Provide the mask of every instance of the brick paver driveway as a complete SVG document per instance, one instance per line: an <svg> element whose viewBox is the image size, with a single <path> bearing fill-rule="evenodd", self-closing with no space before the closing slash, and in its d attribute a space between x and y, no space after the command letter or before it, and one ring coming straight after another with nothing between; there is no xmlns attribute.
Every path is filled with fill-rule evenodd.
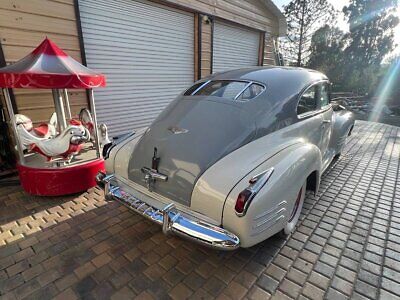
<svg viewBox="0 0 400 300"><path fill-rule="evenodd" d="M165 237L158 226L134 214L116 203L107 203L97 188L76 197L52 198L29 197L18 187L4 187L0 189L0 294L2 298L33 298L46 299L55 297L67 299L80 298L132 298L137 296L143 299L226 298L268 299L272 294L275 299L296 298L328 299L363 298L400 299L400 184L399 180L400 128L365 122L358 122L344 154L324 175L318 196L308 194L300 225L288 241L274 237L253 248L227 253L212 251L174 237Z"/></svg>

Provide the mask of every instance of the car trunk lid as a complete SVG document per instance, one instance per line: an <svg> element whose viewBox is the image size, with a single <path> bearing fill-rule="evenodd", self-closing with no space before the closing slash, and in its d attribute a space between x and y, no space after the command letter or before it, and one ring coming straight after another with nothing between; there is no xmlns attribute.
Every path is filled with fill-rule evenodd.
<svg viewBox="0 0 400 300"><path fill-rule="evenodd" d="M176 100L168 106L148 129L136 146L130 159L128 174L129 179L143 186L148 187L142 168L156 168L158 173L168 176L166 181L156 179L151 185L152 192L159 194L181 204L189 206L192 192L196 182L203 172L224 156L250 141L255 134L255 122L241 104L236 104L231 101L216 97L208 97L195 96L187 97ZM154 166L152 161L156 161Z"/></svg>

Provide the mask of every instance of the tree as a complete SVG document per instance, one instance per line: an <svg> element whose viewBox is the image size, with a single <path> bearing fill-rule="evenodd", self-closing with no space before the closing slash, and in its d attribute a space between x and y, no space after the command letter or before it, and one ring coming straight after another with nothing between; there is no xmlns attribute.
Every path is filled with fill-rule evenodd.
<svg viewBox="0 0 400 300"><path fill-rule="evenodd" d="M293 0L286 6L284 6L284 13L287 19L288 27L288 34L287 39L282 41L282 50L286 59L292 64L298 66L303 66L308 59L310 52L310 45L313 32L322 24L326 24L333 20L336 15L336 12L331 4L328 3L327 0Z"/></svg>
<svg viewBox="0 0 400 300"><path fill-rule="evenodd" d="M351 0L350 5L343 8L343 12L348 18L350 29L349 35L350 43L346 50L346 54L349 62L353 65L360 67L368 65L380 65L384 57L393 50L394 42L394 29L397 25L399 21L398 17L394 15L396 11L398 0Z"/></svg>
<svg viewBox="0 0 400 300"><path fill-rule="evenodd" d="M310 54L309 59L307 63L307 67L320 71L326 74L335 85L336 86L341 86L344 79L344 74L342 70L342 66L345 59L344 56L344 51L346 42L345 33L336 27L333 27L326 25L316 30L311 39Z"/></svg>
<svg viewBox="0 0 400 300"><path fill-rule="evenodd" d="M394 48L394 29L399 22L399 18L394 14L399 0L351 0L350 5L343 8L343 12L347 16L350 28L350 32L348 34L349 44L345 50L345 54L346 60L343 66L345 74L350 79L345 82L345 88L364 93L373 93L377 86L378 82L377 78L381 68L381 64L383 60Z"/></svg>

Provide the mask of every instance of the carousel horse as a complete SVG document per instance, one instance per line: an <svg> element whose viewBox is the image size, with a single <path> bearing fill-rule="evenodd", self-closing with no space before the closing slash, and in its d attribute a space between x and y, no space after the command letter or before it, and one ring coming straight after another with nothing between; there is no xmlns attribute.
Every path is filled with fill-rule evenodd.
<svg viewBox="0 0 400 300"><path fill-rule="evenodd" d="M51 138L57 135L57 118L56 113L53 113L50 119L49 123L43 123L36 127L33 127L32 121L26 116L22 114L17 114L15 115L15 119L17 126L21 125L32 135L38 138L42 138L46 139Z"/></svg>
<svg viewBox="0 0 400 300"><path fill-rule="evenodd" d="M38 141L38 142L31 144L30 149L35 152L43 155L47 158L48 162L56 157L61 157L65 159L70 159L73 155L77 155L80 151L83 143L84 143L90 139L90 134L86 129L81 126L69 125L63 132L56 137L52 139Z"/></svg>
<svg viewBox="0 0 400 300"><path fill-rule="evenodd" d="M17 130L23 147L30 151L36 152L46 157L48 161L50 161L56 158L70 159L74 155L78 154L81 149L83 143L90 139L90 133L79 121L71 120L73 124L71 124L59 134L51 138L42 137L38 137L35 133L31 133L32 131L31 121L16 115L19 121L24 120L23 123L17 121Z"/></svg>
<svg viewBox="0 0 400 300"><path fill-rule="evenodd" d="M90 112L87 108L82 108L79 114L79 119L84 127L88 129L91 135L91 141L93 144L94 140L94 122L92 116ZM97 129L97 131L99 138L100 145L101 147L111 142L108 136L108 132L106 124L100 124Z"/></svg>

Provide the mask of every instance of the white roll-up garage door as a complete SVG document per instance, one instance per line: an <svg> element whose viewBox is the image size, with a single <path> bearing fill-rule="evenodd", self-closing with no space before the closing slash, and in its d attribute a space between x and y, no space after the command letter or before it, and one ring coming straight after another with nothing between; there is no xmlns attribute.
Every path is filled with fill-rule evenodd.
<svg viewBox="0 0 400 300"><path fill-rule="evenodd" d="M106 123L112 136L128 132L134 129L149 125L167 104L171 101L184 89L193 83L194 75L194 18L193 14L145 1L123 0L79 0L81 22L87 63L89 67L102 72L107 76L107 88L95 90L95 101L99 122Z"/></svg>
<svg viewBox="0 0 400 300"><path fill-rule="evenodd" d="M213 46L213 72L218 72L238 68L253 66L257 66L258 64L260 33L256 31L247 29L234 25L228 24L218 21L216 21L214 25Z"/></svg>

